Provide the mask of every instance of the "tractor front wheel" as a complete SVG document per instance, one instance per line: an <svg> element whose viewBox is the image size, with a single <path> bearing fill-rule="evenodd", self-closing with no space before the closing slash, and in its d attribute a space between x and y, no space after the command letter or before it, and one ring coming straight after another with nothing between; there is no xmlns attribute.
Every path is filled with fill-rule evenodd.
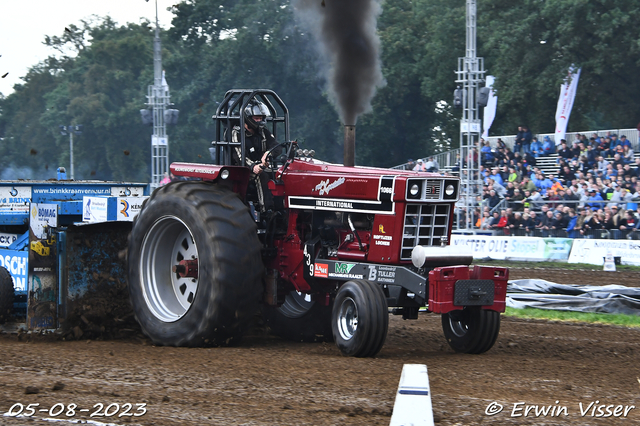
<svg viewBox="0 0 640 426"><path fill-rule="evenodd" d="M359 357L373 357L379 352L385 341L388 328L388 307L386 298L380 286L367 280L355 280L344 283L339 289L335 299L332 314L332 329L335 343L343 355Z"/></svg>
<svg viewBox="0 0 640 426"><path fill-rule="evenodd" d="M177 346L214 346L227 344L240 337L244 327L256 312L262 291L261 282L263 267L260 252L261 245L257 237L256 226L247 208L236 194L214 184L198 182L173 182L157 189L145 203L135 221L129 238L128 267L130 297L135 315L144 332L155 344Z"/></svg>
<svg viewBox="0 0 640 426"><path fill-rule="evenodd" d="M12 278L8 270L4 267L0 267L0 324L4 324L10 319L13 308L14 298L14 288Z"/></svg>
<svg viewBox="0 0 640 426"><path fill-rule="evenodd" d="M442 325L445 336L450 346L457 352L475 354L483 353L489 350L494 344L499 333L500 325L500 313L490 310L485 310L478 308L467 307L462 310L457 310L441 315Z"/></svg>

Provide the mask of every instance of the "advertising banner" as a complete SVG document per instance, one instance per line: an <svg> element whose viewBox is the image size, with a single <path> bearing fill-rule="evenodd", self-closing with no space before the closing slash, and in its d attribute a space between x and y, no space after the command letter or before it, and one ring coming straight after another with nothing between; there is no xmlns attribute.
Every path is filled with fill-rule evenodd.
<svg viewBox="0 0 640 426"><path fill-rule="evenodd" d="M544 242L544 251L543 258L551 260L567 260L571 251L572 245L574 240L566 238L542 238Z"/></svg>
<svg viewBox="0 0 640 426"><path fill-rule="evenodd" d="M28 274L28 251L19 251L3 249L0 249L0 266L6 268L13 278L14 288L16 292L25 292L27 288Z"/></svg>
<svg viewBox="0 0 640 426"><path fill-rule="evenodd" d="M555 140L556 146L560 144L561 139L565 139L567 126L576 94L581 70L580 68L576 70L572 67L568 72L568 74L564 84L561 85L560 94L557 106L556 115L556 121Z"/></svg>
<svg viewBox="0 0 640 426"><path fill-rule="evenodd" d="M29 211L29 205L31 201L32 193L31 187L19 186L11 187L13 186L6 186L4 187L0 187L0 215L19 213L25 213Z"/></svg>
<svg viewBox="0 0 640 426"><path fill-rule="evenodd" d="M57 271L57 235L56 231L58 215L56 204L47 204L31 203L31 216L29 234L29 258L30 272L27 283L28 297L27 324L29 328L45 328L49 329L57 327L57 296L58 292Z"/></svg>
<svg viewBox="0 0 640 426"><path fill-rule="evenodd" d="M47 229L57 227L58 211L57 213L58 204L45 204L33 203L31 206L31 213L30 228L36 239L42 239L46 238Z"/></svg>
<svg viewBox="0 0 640 426"><path fill-rule="evenodd" d="M140 212L143 202L148 197L122 197L117 199L117 221L133 221L133 218Z"/></svg>
<svg viewBox="0 0 640 426"><path fill-rule="evenodd" d="M568 261L568 263L587 263L597 265L603 265L605 256L609 253L614 257L620 257L621 263L629 265L640 265L640 241L632 240L608 240L586 239L576 239L573 244Z"/></svg>
<svg viewBox="0 0 640 426"><path fill-rule="evenodd" d="M19 236L20 235L16 234L4 233L0 232L0 247L8 247L16 241Z"/></svg>
<svg viewBox="0 0 640 426"><path fill-rule="evenodd" d="M483 122L483 130L482 137L486 139L488 135L489 130L496 116L497 104L498 99L493 89L493 85L495 81L495 77L490 75L486 77L486 87L489 87L491 89L487 105L484 109Z"/></svg>
<svg viewBox="0 0 640 426"><path fill-rule="evenodd" d="M471 249L473 257L477 259L514 260L530 260L534 261L547 260L567 260L571 249L573 239L556 238L520 237L498 236L468 235L461 235L453 234L451 238L451 246L466 246Z"/></svg>
<svg viewBox="0 0 640 426"><path fill-rule="evenodd" d="M108 219L108 198L100 197L83 197L83 221L89 223L93 223L106 222Z"/></svg>

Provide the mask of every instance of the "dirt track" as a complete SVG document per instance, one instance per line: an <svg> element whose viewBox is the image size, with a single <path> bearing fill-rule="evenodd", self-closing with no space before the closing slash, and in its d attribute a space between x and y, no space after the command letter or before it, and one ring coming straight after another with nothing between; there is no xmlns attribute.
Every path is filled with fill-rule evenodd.
<svg viewBox="0 0 640 426"><path fill-rule="evenodd" d="M241 347L201 349L154 347L143 339L108 341L51 341L4 336L0 341L0 412L5 413L14 404L40 403L39 409L48 409L57 403L78 405L73 419L90 419L87 414L76 411L83 408L95 411L94 404L133 403L130 413L136 413L136 403L146 403L147 413L140 417L93 417L99 422L117 424L165 425L244 424L275 425L360 425L389 424L399 377L404 363L419 363L428 365L436 423L444 425L503 424L559 425L638 424L640 418L640 330L608 326L554 323L503 318L501 332L495 347L481 356L455 354L447 345L442 334L439 316L426 314L414 322L391 317L388 341L376 359L343 358L332 344L296 344L275 338L258 329L248 336ZM598 271L554 271L529 269L511 271L511 278L542 278L563 283L637 285L638 273L605 273ZM590 409L584 418L579 411L597 400L601 404L633 406L626 418L592 418ZM515 402L531 405L559 407L566 406L568 415L537 417L532 410L528 416L511 417ZM52 424L45 422L0 416L0 424ZM504 406L504 411L494 416L487 416L484 411L493 400ZM27 387L35 387L40 393L26 394ZM524 414L524 405L517 405L515 414ZM49 417L44 411L34 417Z"/></svg>

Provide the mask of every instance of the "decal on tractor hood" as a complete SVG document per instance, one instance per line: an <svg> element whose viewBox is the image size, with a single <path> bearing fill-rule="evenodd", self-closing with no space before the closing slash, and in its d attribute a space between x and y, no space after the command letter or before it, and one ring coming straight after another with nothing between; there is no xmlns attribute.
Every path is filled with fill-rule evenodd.
<svg viewBox="0 0 640 426"><path fill-rule="evenodd" d="M393 239L393 237L389 235L383 235L375 234L374 233L373 238L375 242L375 245L388 246L390 246L391 242Z"/></svg>
<svg viewBox="0 0 640 426"><path fill-rule="evenodd" d="M325 210L351 212L377 214L395 214L395 204L391 201L376 201L360 200L338 199L331 199L310 197L298 196L288 196L288 207L293 208L317 210Z"/></svg>
<svg viewBox="0 0 640 426"><path fill-rule="evenodd" d="M386 201L391 201L393 197L395 182L395 176L381 176L380 179L379 185L378 200L383 202Z"/></svg>
<svg viewBox="0 0 640 426"><path fill-rule="evenodd" d="M345 177L341 177L330 183L329 179L324 181L320 181L320 183L316 185L313 191L318 191L318 194L321 195L329 194L331 190L345 183Z"/></svg>

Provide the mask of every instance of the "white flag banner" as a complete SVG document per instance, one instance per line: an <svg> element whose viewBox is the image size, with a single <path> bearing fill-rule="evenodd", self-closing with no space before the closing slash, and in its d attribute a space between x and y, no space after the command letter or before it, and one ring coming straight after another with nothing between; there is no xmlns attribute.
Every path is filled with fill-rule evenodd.
<svg viewBox="0 0 640 426"><path fill-rule="evenodd" d="M165 72L163 69L162 73L162 77L161 84L162 88L164 91L168 91L169 89L168 84L165 77Z"/></svg>
<svg viewBox="0 0 640 426"><path fill-rule="evenodd" d="M561 85L560 95L557 106L556 117L555 141L556 145L560 144L561 139L565 139L567 126L577 90L581 70L580 68L576 71L574 67L571 67L566 78L565 83Z"/></svg>
<svg viewBox="0 0 640 426"><path fill-rule="evenodd" d="M495 77L490 75L486 77L486 87L489 87L491 89L489 95L487 106L484 108L483 121L483 129L482 138L488 138L488 132L494 120L496 115L497 103L497 98L493 89L493 85L495 81Z"/></svg>

